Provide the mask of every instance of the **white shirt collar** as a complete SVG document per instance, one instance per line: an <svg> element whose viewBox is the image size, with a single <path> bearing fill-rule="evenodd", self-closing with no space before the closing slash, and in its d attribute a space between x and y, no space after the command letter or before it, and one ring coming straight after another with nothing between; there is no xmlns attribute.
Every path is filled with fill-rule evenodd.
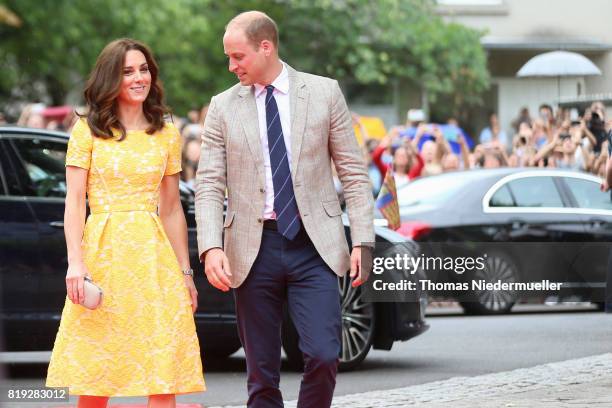
<svg viewBox="0 0 612 408"><path fill-rule="evenodd" d="M289 90L289 81L288 72L285 62L281 61L283 67L280 73L277 77L271 84L275 89L284 94L288 94ZM254 84L254 94L257 99L260 95L266 91L265 86L258 83Z"/></svg>

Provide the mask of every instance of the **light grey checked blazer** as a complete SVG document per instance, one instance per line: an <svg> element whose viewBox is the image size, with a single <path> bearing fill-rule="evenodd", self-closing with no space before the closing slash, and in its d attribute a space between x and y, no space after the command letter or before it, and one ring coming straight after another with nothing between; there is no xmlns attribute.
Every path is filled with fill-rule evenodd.
<svg viewBox="0 0 612 408"><path fill-rule="evenodd" d="M342 213L333 181L330 160L334 162L343 187L351 229L352 245L371 245L374 241L372 191L365 163L353 132L351 117L337 82L331 79L299 72L288 66L291 121L292 181L302 222L317 251L329 267L340 277L350 268L349 251L341 218ZM260 248L263 224L265 175L256 104L251 86L237 85L213 97L205 121L201 154L196 179L196 195L195 200L199 256L212 247L223 248L228 258L232 272L232 287L238 287L246 278ZM228 201L227 214L223 221L224 200L227 192Z"/></svg>

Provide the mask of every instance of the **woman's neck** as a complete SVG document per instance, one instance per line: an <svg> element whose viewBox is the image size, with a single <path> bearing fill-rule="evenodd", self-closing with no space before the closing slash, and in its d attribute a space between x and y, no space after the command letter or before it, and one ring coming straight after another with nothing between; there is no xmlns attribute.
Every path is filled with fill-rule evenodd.
<svg viewBox="0 0 612 408"><path fill-rule="evenodd" d="M147 128L149 124L145 117L142 104L134 105L122 104L118 104L118 116L120 121L126 130L141 130Z"/></svg>

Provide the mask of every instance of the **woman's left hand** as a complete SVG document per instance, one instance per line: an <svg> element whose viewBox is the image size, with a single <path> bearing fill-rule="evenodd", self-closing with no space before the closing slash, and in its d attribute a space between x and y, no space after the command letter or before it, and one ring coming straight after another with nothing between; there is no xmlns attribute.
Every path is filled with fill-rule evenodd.
<svg viewBox="0 0 612 408"><path fill-rule="evenodd" d="M190 295L193 314L197 310L198 304L198 292L195 286L193 279L193 277L189 275L185 275L184 277L185 283Z"/></svg>

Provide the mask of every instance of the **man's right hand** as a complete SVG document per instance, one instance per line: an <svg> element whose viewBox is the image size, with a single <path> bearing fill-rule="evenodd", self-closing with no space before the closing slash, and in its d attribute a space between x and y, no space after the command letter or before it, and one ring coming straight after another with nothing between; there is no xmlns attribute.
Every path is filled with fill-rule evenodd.
<svg viewBox="0 0 612 408"><path fill-rule="evenodd" d="M205 273L210 284L216 288L224 292L229 291L231 283L229 277L232 276L228 259L224 252L221 248L212 248L206 252L204 257Z"/></svg>

